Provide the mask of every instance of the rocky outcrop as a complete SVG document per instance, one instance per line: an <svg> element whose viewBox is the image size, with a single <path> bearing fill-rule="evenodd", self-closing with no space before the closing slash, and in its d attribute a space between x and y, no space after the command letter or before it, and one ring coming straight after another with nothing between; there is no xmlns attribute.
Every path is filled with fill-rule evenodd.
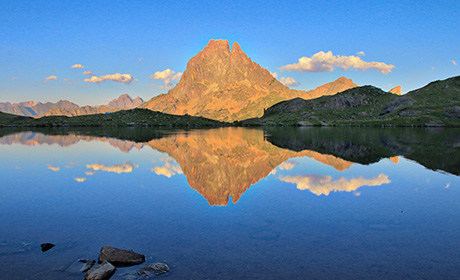
<svg viewBox="0 0 460 280"><path fill-rule="evenodd" d="M141 106L152 110L181 115L186 114L230 122L234 121L262 116L265 109L279 102L297 97L309 99L324 95L329 95L358 86L350 80L342 77L333 82L307 92L290 89L274 78L270 72L251 60L241 49L238 43L234 42L231 50L228 40L211 40L206 47L188 62L187 67L178 84L166 94L156 96Z"/></svg>
<svg viewBox="0 0 460 280"><path fill-rule="evenodd" d="M397 95L401 95L401 90L402 90L401 86L396 86L398 87L395 87L389 90L389 92Z"/></svg>
<svg viewBox="0 0 460 280"><path fill-rule="evenodd" d="M347 90L335 95L320 98L312 100L305 100L301 98L297 98L279 103L271 107L266 110L264 116L275 114L287 114L294 113L301 110L340 110L348 108L354 108L366 105L370 105L375 103L379 98L389 94L380 89L372 86L361 86L363 87L358 87Z"/></svg>
<svg viewBox="0 0 460 280"><path fill-rule="evenodd" d="M381 115L389 114L389 113L397 111L410 106L414 104L416 101L413 99L406 95L395 99L386 105L381 113Z"/></svg>
<svg viewBox="0 0 460 280"><path fill-rule="evenodd" d="M118 267L122 267L136 265L140 264L145 262L145 255L140 254L128 249L120 249L113 247L109 246L105 246L101 248L101 250L98 259L98 263L102 263L103 261L107 261L114 265Z"/></svg>
<svg viewBox="0 0 460 280"><path fill-rule="evenodd" d="M87 280L106 280L111 278L116 271L116 267L114 266L110 263L106 261L103 261L103 262L91 268L86 274L84 279Z"/></svg>
<svg viewBox="0 0 460 280"><path fill-rule="evenodd" d="M169 268L166 264L162 263L153 263L144 267L138 271L138 275L140 275L148 277L152 275L159 275L167 273L170 269Z"/></svg>

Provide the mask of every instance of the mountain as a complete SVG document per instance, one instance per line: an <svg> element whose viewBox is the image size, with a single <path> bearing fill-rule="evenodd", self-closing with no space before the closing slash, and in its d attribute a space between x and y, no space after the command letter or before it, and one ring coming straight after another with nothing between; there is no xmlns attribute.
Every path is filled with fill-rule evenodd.
<svg viewBox="0 0 460 280"><path fill-rule="evenodd" d="M113 100L108 103L107 108L110 110L118 109L119 108L128 109L132 109L137 107L141 105L144 101L142 98L138 97L137 98L133 100L128 94L123 94L125 95L122 95L118 98Z"/></svg>
<svg viewBox="0 0 460 280"><path fill-rule="evenodd" d="M132 99L127 93L111 101L107 105L93 106L85 106L81 107L76 104L66 100L61 100L56 103L46 102L48 103L35 103L31 101L16 103L13 104L8 102L4 103L0 103L0 111L7 113L24 116L40 117L45 116L56 116L60 115L65 116L75 116L111 112L136 108L144 102L142 98L138 97L136 99Z"/></svg>
<svg viewBox="0 0 460 280"><path fill-rule="evenodd" d="M410 126L460 126L460 76L433 82L426 86L403 95L398 95L386 92L372 86L364 86L350 89L332 96L324 96L320 98L309 100L297 98L279 103L267 109L262 118L246 120L239 124L246 125L296 125L300 126L319 125L341 125Z"/></svg>
<svg viewBox="0 0 460 280"><path fill-rule="evenodd" d="M205 117L228 122L262 116L264 109L281 101L299 97L309 99L324 95L329 95L358 86L350 80L342 77L335 81L308 92L290 89L272 76L270 72L251 60L241 49L238 43L234 42L231 51L228 40L210 40L207 46L188 62L187 67L177 85L167 93L155 97L145 103L141 107L163 112L180 115L186 114Z"/></svg>
<svg viewBox="0 0 460 280"><path fill-rule="evenodd" d="M47 112L54 109L64 109L62 108L73 109L78 108L79 106L69 101L65 100L61 100L56 103L47 102L42 104L41 102L35 103L31 101L24 102L18 103L13 103L8 102L4 103L0 103L0 111L6 113L24 116L39 116L43 115Z"/></svg>

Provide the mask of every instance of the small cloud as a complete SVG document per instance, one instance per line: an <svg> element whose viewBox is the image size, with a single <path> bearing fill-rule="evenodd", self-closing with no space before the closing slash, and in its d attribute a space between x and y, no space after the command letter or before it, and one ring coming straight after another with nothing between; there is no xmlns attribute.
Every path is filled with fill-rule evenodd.
<svg viewBox="0 0 460 280"><path fill-rule="evenodd" d="M456 61L452 60L451 61L455 67L457 65Z"/></svg>
<svg viewBox="0 0 460 280"><path fill-rule="evenodd" d="M99 83L108 80L115 82L120 82L124 84L130 84L134 82L135 82L139 81L133 77L129 74L123 74L118 73L114 74L104 75L97 77L98 76L93 76L89 79L84 79L85 82Z"/></svg>
<svg viewBox="0 0 460 280"><path fill-rule="evenodd" d="M87 171L84 173L88 176L91 176L95 174L97 172L95 171Z"/></svg>
<svg viewBox="0 0 460 280"><path fill-rule="evenodd" d="M11 80L17 80L19 78L17 77L12 77Z"/></svg>
<svg viewBox="0 0 460 280"><path fill-rule="evenodd" d="M283 163L279 165L280 170L289 170L293 169L297 164L298 166L298 162L294 161L287 161L283 162Z"/></svg>
<svg viewBox="0 0 460 280"><path fill-rule="evenodd" d="M155 84L150 84L150 86L154 87L155 86L157 85Z"/></svg>
<svg viewBox="0 0 460 280"><path fill-rule="evenodd" d="M69 84L69 85L74 83L73 82L71 79L63 79L64 82L68 82L66 83Z"/></svg>
<svg viewBox="0 0 460 280"><path fill-rule="evenodd" d="M345 71L351 68L358 69L364 71L371 69L381 72L383 74L387 74L392 71L395 66L386 64L382 62L367 62L363 60L357 56L343 56L339 55L335 56L331 51L325 52L321 51L310 57L301 57L298 61L298 63L290 64L281 67L280 69L289 71L312 72L333 72L335 67L341 68L344 72Z"/></svg>
<svg viewBox="0 0 460 280"><path fill-rule="evenodd" d="M361 56L365 56L365 55L364 51L360 51L356 53L358 54L356 55Z"/></svg>
<svg viewBox="0 0 460 280"><path fill-rule="evenodd" d="M298 86L301 84L297 82L292 78L290 77L281 77L280 80L281 83L287 86L294 87Z"/></svg>
<svg viewBox="0 0 460 280"><path fill-rule="evenodd" d="M180 167L172 164L175 161L171 158L161 159L164 160L165 160L165 165L160 167L155 167L150 170L158 175L162 175L167 177L170 178L175 175L178 174L183 174L183 173Z"/></svg>
<svg viewBox="0 0 460 280"><path fill-rule="evenodd" d="M354 195L358 197L361 195L361 192L358 191L354 191L353 194Z"/></svg>
<svg viewBox="0 0 460 280"><path fill-rule="evenodd" d="M436 67L431 67L432 70L436 69L434 68Z"/></svg>
<svg viewBox="0 0 460 280"><path fill-rule="evenodd" d="M268 174L271 175L275 175L277 171L276 172L276 168L275 168Z"/></svg>
<svg viewBox="0 0 460 280"><path fill-rule="evenodd" d="M71 66L71 68L83 68L85 67L80 64L73 64L75 65Z"/></svg>
<svg viewBox="0 0 460 280"><path fill-rule="evenodd" d="M57 80L57 76L53 75L51 76L50 76L46 78L45 77L45 82L49 82L51 80Z"/></svg>
<svg viewBox="0 0 460 280"><path fill-rule="evenodd" d="M144 58L139 58L138 61L142 61L143 59Z"/></svg>
<svg viewBox="0 0 460 280"><path fill-rule="evenodd" d="M448 183L445 188L448 189L450 187L450 183Z"/></svg>
<svg viewBox="0 0 460 280"><path fill-rule="evenodd" d="M54 167L48 164L48 169L49 169L56 172L60 170L60 167Z"/></svg>
<svg viewBox="0 0 460 280"><path fill-rule="evenodd" d="M278 74L275 72L270 72L273 77L276 78L278 77Z"/></svg>
<svg viewBox="0 0 460 280"><path fill-rule="evenodd" d="M179 72L177 73L171 70L171 69L167 69L163 71L159 71L155 72L155 74L150 76L150 78L156 79L159 80L163 80L165 84L164 87L159 87L162 88L169 89L173 87L173 85L172 81L179 80L180 80L181 77L183 73Z"/></svg>
<svg viewBox="0 0 460 280"><path fill-rule="evenodd" d="M85 71L84 70L83 75L95 76L95 74L90 71Z"/></svg>
<svg viewBox="0 0 460 280"><path fill-rule="evenodd" d="M83 177L79 177L81 178L74 178L74 180L78 182L82 182L86 181L87 178Z"/></svg>

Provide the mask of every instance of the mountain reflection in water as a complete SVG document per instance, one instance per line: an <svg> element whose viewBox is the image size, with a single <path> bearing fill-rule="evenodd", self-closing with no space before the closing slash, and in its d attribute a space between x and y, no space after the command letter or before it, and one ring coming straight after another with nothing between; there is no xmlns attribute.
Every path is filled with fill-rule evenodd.
<svg viewBox="0 0 460 280"><path fill-rule="evenodd" d="M168 154L171 158L163 158L164 165L152 168L151 172L168 177L178 174L184 174L190 186L203 196L210 205L227 205L230 197L235 204L244 192L261 179L276 172L277 167L281 170L289 170L295 168L296 162L290 159L304 157L308 157L341 171L348 169L355 163L370 164L387 157L397 164L400 156L413 160L430 169L443 171L460 175L460 134L458 129L391 129L335 128L280 128L264 130L231 127L206 130L176 131L164 131L141 128L113 130L90 129L48 130L26 131L0 130L0 144L12 144L17 143L25 145L54 144L66 147L82 141L95 141L106 142L122 151L127 153L134 149L140 150L149 147L160 152ZM377 186L389 183L390 179L384 174L369 178L362 177L349 179L342 177L334 179L330 176L311 174L300 174L293 176L289 175L277 177L282 181L296 184L298 189L307 189L317 195L327 195L333 191L355 191L362 186ZM121 173L132 172L139 165L129 162L108 166L101 163L86 163L88 177L99 171ZM59 167L48 165L49 170L59 171ZM84 182L85 177L78 177L75 181Z"/></svg>

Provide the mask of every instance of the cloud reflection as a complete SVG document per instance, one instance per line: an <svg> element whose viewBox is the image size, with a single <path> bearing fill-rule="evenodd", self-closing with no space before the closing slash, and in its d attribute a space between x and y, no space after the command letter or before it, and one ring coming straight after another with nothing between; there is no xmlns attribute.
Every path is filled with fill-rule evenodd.
<svg viewBox="0 0 460 280"><path fill-rule="evenodd" d="M56 172L60 170L60 167L54 167L49 164L48 165L48 169L49 169Z"/></svg>
<svg viewBox="0 0 460 280"><path fill-rule="evenodd" d="M357 178L353 178L349 180L343 177L333 181L331 176L317 175L309 175L287 176L279 176L278 179L284 182L292 183L296 184L299 190L305 190L307 189L318 196L323 194L328 196L330 192L334 192L343 191L350 192L355 191L359 188L363 186L377 186L391 182L386 175L380 173L377 177L366 179L362 177Z"/></svg>
<svg viewBox="0 0 460 280"><path fill-rule="evenodd" d="M123 173L129 173L133 171L134 169L138 167L139 166L129 162L124 163L116 165L109 166L97 163L98 164L90 164L86 165L87 168L92 169L95 171L102 170L100 171L113 172L120 174Z"/></svg>
<svg viewBox="0 0 460 280"><path fill-rule="evenodd" d="M169 178L177 174L183 174L182 170L181 170L180 166L171 164L175 162L172 158L167 158L162 160L166 161L164 166L151 168L151 171L156 173L158 175L163 175Z"/></svg>

